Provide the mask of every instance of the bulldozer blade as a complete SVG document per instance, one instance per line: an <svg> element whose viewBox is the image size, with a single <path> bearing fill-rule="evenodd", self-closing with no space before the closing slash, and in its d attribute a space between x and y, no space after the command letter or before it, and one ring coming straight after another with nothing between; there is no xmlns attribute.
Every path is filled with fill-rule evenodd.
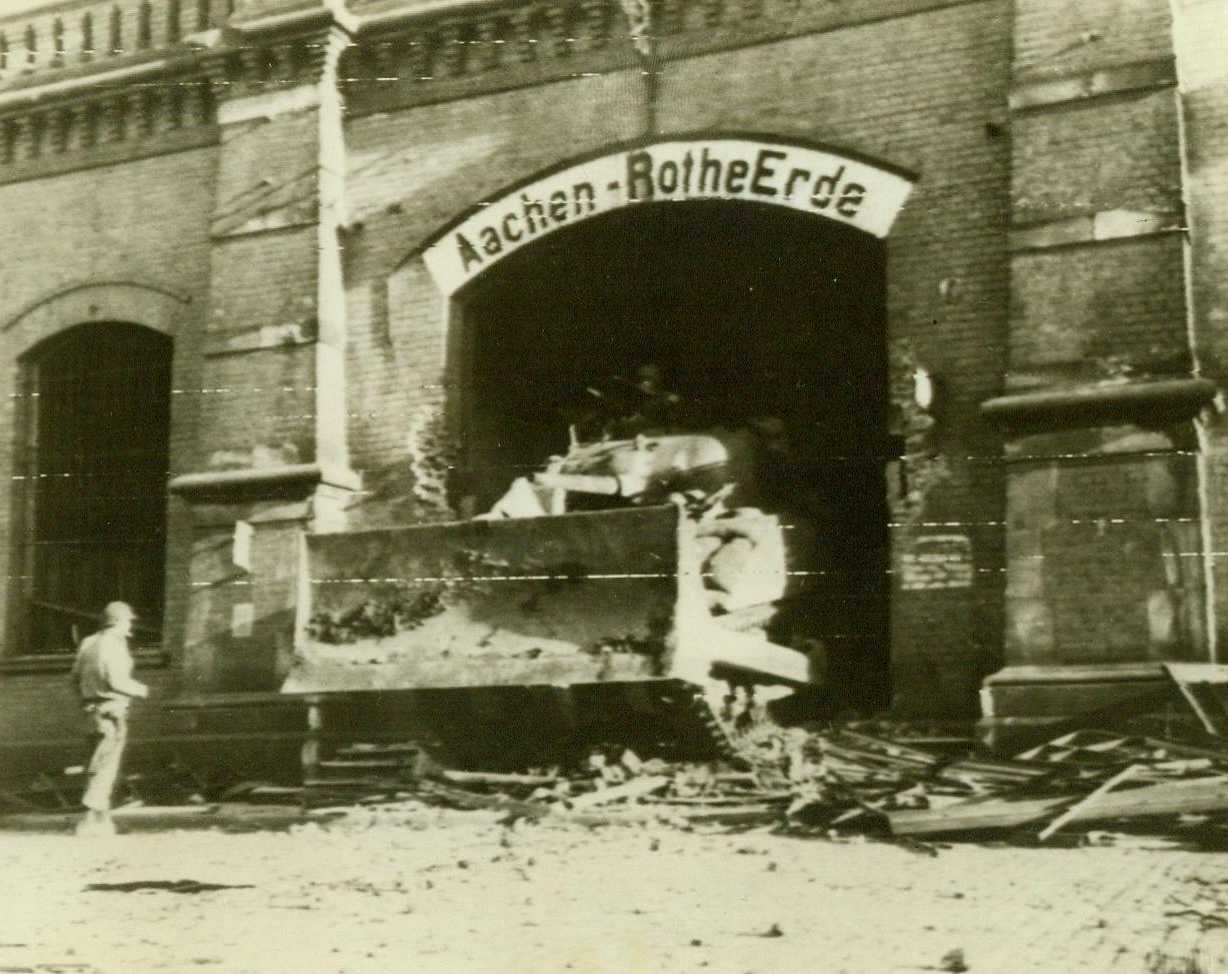
<svg viewBox="0 0 1228 974"><path fill-rule="evenodd" d="M709 760L733 755L732 743L698 687L676 680L576 684L565 687L538 685L332 693L312 695L328 737L337 742L413 741L439 762L450 768L480 770L517 770L572 762L605 745L634 751L639 757L682 761Z"/></svg>

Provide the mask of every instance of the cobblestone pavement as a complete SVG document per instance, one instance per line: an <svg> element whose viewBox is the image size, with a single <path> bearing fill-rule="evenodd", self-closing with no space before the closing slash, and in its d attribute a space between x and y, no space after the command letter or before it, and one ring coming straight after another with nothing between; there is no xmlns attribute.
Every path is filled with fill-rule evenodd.
<svg viewBox="0 0 1228 974"><path fill-rule="evenodd" d="M126 972L217 970L226 974L415 972L419 974L628 974L686 971L708 974L827 974L968 969L974 972L1147 972L1151 974L1228 973L1228 855L1174 850L1158 840L1124 839L1112 846L1049 850L950 845L931 857L886 844L787 838L756 832L733 835L690 833L659 826L588 831L540 826L499 827L480 813L423 813L394 823L380 816L274 832L163 831L90 841L63 834L0 835L0 972L59 971Z"/></svg>

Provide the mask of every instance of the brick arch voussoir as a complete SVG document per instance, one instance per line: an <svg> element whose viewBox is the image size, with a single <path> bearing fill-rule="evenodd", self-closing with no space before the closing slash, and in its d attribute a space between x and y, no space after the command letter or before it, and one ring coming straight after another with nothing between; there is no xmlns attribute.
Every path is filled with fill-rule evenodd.
<svg viewBox="0 0 1228 974"><path fill-rule="evenodd" d="M179 330L191 300L187 295L159 286L135 282L100 282L92 281L69 286L32 302L14 316L0 324L3 343L15 357L22 357L48 338L79 325L107 321L124 322L152 329L173 338Z"/></svg>

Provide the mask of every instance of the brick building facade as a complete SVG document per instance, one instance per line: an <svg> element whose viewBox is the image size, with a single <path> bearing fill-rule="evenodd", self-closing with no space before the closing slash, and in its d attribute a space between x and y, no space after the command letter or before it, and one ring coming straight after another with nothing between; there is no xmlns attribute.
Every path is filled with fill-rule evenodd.
<svg viewBox="0 0 1228 974"><path fill-rule="evenodd" d="M480 507L496 480L567 444L557 413L565 390L650 360L730 425L779 414L807 453L794 485L816 485L818 519L849 578L828 640L842 676L900 714L1028 719L1064 712L1154 678L1161 659L1214 660L1228 606L1228 574L1218 564L1228 526L1228 449L1219 397L1228 350L1223 289L1228 150L1228 75L1215 51L1228 19L1215 0L737 0L424 2L397 0L74 0L0 20L0 384L6 421L0 425L0 556L8 586L0 603L0 763L25 767L77 745L65 655L93 605L121 596L144 608L142 668L163 698L276 690L290 661L303 533L447 519ZM681 172L725 146L721 191L693 192ZM276 737L235 719L195 736L242 748ZM636 205L596 206L596 172L621 172ZM149 709L135 734L150 743L184 732L183 718ZM867 223L880 184L912 190L881 225ZM425 258L450 245L467 279L445 282ZM535 200L524 193L560 173L575 194ZM503 219L470 240L462 231L485 212ZM140 526L117 534L107 525L136 510Z"/></svg>

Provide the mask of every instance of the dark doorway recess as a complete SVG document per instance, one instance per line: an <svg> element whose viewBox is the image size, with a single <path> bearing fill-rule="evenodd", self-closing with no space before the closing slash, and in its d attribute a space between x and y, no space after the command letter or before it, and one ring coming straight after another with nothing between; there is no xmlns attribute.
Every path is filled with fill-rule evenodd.
<svg viewBox="0 0 1228 974"><path fill-rule="evenodd" d="M74 628L80 636L92 632L102 605L117 599L132 603L140 616L135 632L137 644L159 641L164 594L166 498L170 420L172 341L154 330L125 323L108 322L81 325L41 344L28 359L30 400L29 431L28 611L24 646L28 652L49 653L72 649Z"/></svg>
<svg viewBox="0 0 1228 974"><path fill-rule="evenodd" d="M470 508L485 509L512 480L568 447L568 422L593 399L590 389L615 387L647 363L659 367L665 386L679 396L678 424L692 431L716 431L754 445L737 476L754 482L754 501L787 524L793 583L774 625L773 638L800 647L817 638L827 647L837 704L873 709L888 705L888 521L884 480L888 413L884 250L882 242L847 227L774 206L718 201L643 204L563 229L503 260L462 292L455 303L454 357L464 405L465 460L457 489Z"/></svg>

